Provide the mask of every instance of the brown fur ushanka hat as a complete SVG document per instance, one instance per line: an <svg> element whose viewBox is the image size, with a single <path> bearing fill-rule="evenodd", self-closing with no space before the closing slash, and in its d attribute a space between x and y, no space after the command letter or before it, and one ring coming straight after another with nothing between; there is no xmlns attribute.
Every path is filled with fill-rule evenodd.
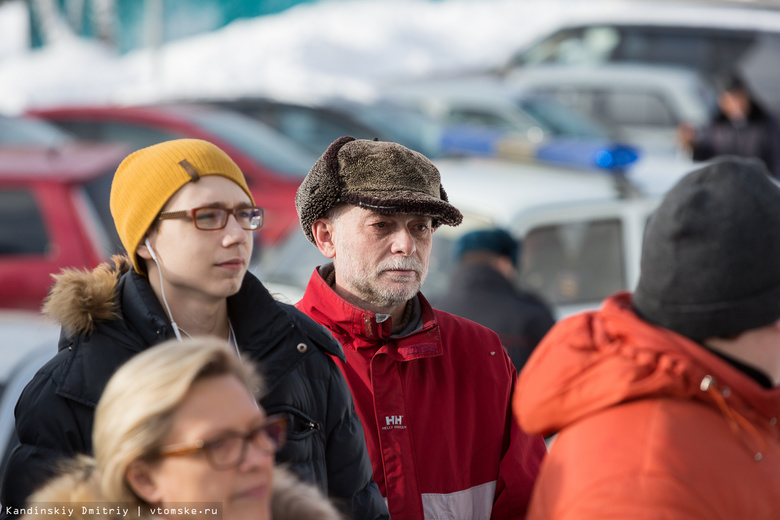
<svg viewBox="0 0 780 520"><path fill-rule="evenodd" d="M425 156L396 143L366 140L357 140L353 137L345 136L334 141L316 162L298 189L296 196L296 207L302 228L310 242L316 245L311 227L314 221L326 215L329 210L339 204L345 203L386 214L405 213L432 216L434 229L442 224L457 226L462 222L462 213L448 202L447 196L441 184L439 171Z"/></svg>

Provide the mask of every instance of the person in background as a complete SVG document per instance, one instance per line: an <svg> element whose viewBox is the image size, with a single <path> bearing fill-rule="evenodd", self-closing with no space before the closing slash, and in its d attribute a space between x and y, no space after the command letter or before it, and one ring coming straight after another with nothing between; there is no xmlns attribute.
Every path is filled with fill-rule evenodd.
<svg viewBox="0 0 780 520"><path fill-rule="evenodd" d="M276 301L248 268L253 246L253 232L263 226L263 209L256 207L241 170L222 150L205 140L181 139L161 143L131 153L118 167L111 186L110 205L117 232L128 254L89 271L67 270L57 276L43 311L63 325L57 354L33 378L21 394L16 410L16 428L20 444L10 455L3 482L2 505L20 508L29 494L49 476L57 460L79 453L92 454L93 411L111 374L134 355L168 339L212 335L229 342L236 351L261 364L269 389L261 404L269 414L286 413L290 419L289 438L276 457L304 480L317 484L323 492L357 519L387 518L387 508L372 477L372 469L360 423L348 387L333 358L343 358L343 350L328 332L295 308Z"/></svg>
<svg viewBox="0 0 780 520"><path fill-rule="evenodd" d="M775 115L759 103L747 84L738 73L731 73L722 80L717 100L718 109L711 121L702 128L697 129L687 123L682 123L678 130L681 146L690 153L693 161L704 161L717 156L728 155L759 158L764 162L773 177L780 179L780 123Z"/></svg>
<svg viewBox="0 0 780 520"><path fill-rule="evenodd" d="M649 221L644 238L639 281L634 293L622 292L609 297L600 309L560 320L539 345L520 376L513 401L517 419L527 431L544 434L559 432L541 469L529 511L528 520L679 519L734 519L768 520L780 518L780 437L777 423L780 412L780 220L780 189L770 180L764 165L754 158L724 157L686 175L669 191Z"/></svg>
<svg viewBox="0 0 780 520"><path fill-rule="evenodd" d="M224 520L336 520L341 518L337 511L313 485L300 482L282 467L274 468L274 455L285 441L287 418L281 415L268 417L256 401L263 385L252 363L237 356L233 347L213 337L182 341L171 340L138 354L119 368L109 381L96 408L93 436L95 457L80 456L63 464L63 472L30 497L27 507L31 512L23 520L51 520L54 515L39 508L59 507L66 518L65 509L72 506L77 518L220 518ZM116 510L102 511L107 505ZM186 508L199 512L187 513Z"/></svg>
<svg viewBox="0 0 780 520"><path fill-rule="evenodd" d="M377 482L394 520L451 518L466 519L523 518L540 463L547 450L541 437L525 435L511 419L510 400L517 374L496 334L481 325L432 308L419 291L428 269L433 231L440 225L459 225L463 215L447 201L437 168L424 156L398 144L342 137L333 142L317 161L297 191L296 206L305 236L334 262L315 269L298 307L331 331L344 347L346 359L334 359L345 375L363 424Z"/></svg>
<svg viewBox="0 0 780 520"><path fill-rule="evenodd" d="M510 235L506 230L497 228L475 230L464 234L458 238L454 245L454 256L459 265L450 278L448 289L435 304L437 308L480 323L497 333L504 347L518 372L521 370L534 348L554 323L555 319L546 304L533 294L520 290L515 284L520 263L521 243Z"/></svg>

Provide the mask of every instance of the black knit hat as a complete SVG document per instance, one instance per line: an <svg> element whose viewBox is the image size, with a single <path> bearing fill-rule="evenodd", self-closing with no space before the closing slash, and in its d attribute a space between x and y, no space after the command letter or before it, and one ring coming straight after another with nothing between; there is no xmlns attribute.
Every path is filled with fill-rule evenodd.
<svg viewBox="0 0 780 520"><path fill-rule="evenodd" d="M643 244L639 282L633 297L634 308L645 319L698 341L711 337L730 337L745 331L767 325L780 318L780 188L771 181L766 166L757 159L724 157L688 174L669 191L649 221Z"/></svg>
<svg viewBox="0 0 780 520"><path fill-rule="evenodd" d="M475 252L487 252L502 256L508 257L516 268L517 267L521 250L521 245L520 241L515 239L508 231L500 228L492 229L480 229L465 233L454 243L453 254L457 260L461 260L464 254Z"/></svg>
<svg viewBox="0 0 780 520"><path fill-rule="evenodd" d="M316 244L311 230L312 223L338 204L345 203L388 214L403 213L418 214L432 217L434 228L442 224L457 226L462 220L462 214L448 202L447 196L441 184L439 171L425 156L395 143L357 139L347 136L335 140L316 162L298 189L296 196L296 208L302 228L310 242Z"/></svg>

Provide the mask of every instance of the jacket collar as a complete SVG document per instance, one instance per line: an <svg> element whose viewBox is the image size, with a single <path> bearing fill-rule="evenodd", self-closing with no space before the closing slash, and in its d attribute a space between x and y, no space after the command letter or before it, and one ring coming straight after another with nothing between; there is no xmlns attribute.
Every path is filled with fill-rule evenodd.
<svg viewBox="0 0 780 520"><path fill-rule="evenodd" d="M274 350L276 346L288 343L291 331L296 330L301 337L315 342L319 348L329 354L343 359L344 355L340 346L326 329L309 319L292 306L276 300L262 283L252 274L248 272L238 293L228 298L227 305L239 346L242 351L253 352L263 356ZM301 356L296 354L296 359Z"/></svg>
<svg viewBox="0 0 780 520"><path fill-rule="evenodd" d="M269 350L282 341L293 324L281 303L277 302L259 280L252 274L247 272L238 293L227 298L227 307L238 345L242 351L252 351ZM175 337L170 320L146 278L131 270L123 276L123 286L120 291L122 302L121 307L125 320L132 325L147 345L153 345L163 340Z"/></svg>
<svg viewBox="0 0 780 520"><path fill-rule="evenodd" d="M153 345L163 340L176 337L170 322L147 278L131 269L129 272L125 273L120 281L121 309L125 321L134 328L136 333L140 335L146 345Z"/></svg>
<svg viewBox="0 0 780 520"><path fill-rule="evenodd" d="M405 336L392 336L392 319L378 321L376 314L351 304L339 296L321 275L319 266L312 274L303 297L297 306L316 321L326 326L346 347L348 342L353 348L373 348L392 339L397 345L402 357L409 355L416 357L420 355L435 355L441 353L441 342L436 317L431 306L421 293L416 294L420 305L422 327ZM421 335L426 335L437 346L426 349L414 349L412 345L420 343Z"/></svg>

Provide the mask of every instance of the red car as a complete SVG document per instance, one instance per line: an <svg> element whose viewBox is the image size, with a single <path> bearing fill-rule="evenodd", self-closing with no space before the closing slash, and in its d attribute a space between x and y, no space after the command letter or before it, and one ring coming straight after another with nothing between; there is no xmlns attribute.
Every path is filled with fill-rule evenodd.
<svg viewBox="0 0 780 520"><path fill-rule="evenodd" d="M122 247L114 228L109 209L109 195L112 178L118 164L130 152L124 145L74 145L48 149L14 148L0 147L0 308L39 309L53 281L51 275L66 267L89 268L108 258L112 253L121 251Z"/></svg>
<svg viewBox="0 0 780 520"><path fill-rule="evenodd" d="M212 142L227 152L243 171L256 202L266 210L265 224L258 237L261 244L272 244L292 230L297 230L298 220L294 204L295 191L317 158L310 152L263 123L231 111L211 106L194 104L170 104L132 107L106 106L75 106L33 110L30 114L50 121L78 138L89 141L106 141L123 142L134 150L166 140L180 138L198 138Z"/></svg>

